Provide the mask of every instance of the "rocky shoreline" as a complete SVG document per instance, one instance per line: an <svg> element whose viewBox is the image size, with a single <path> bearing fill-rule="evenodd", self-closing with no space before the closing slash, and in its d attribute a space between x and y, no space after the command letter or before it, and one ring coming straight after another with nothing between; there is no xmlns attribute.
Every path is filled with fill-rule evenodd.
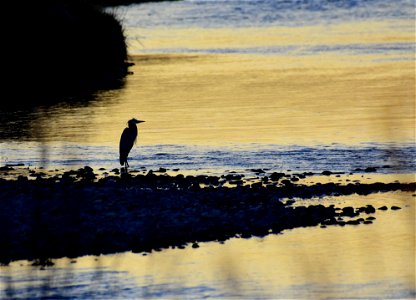
<svg viewBox="0 0 416 300"><path fill-rule="evenodd" d="M197 176L171 175L149 171L145 174L128 174L99 176L88 166L75 171L68 171L45 177L43 172L32 172L30 177L20 175L13 179L4 179L6 173L12 171L13 167L2 167L0 179L0 245L0 262L5 265L12 261L24 259L46 264L52 258L73 257L131 251L138 253L146 253L172 247L182 248L189 244L197 248L199 242L217 241L221 242L233 237L248 238L253 236L260 237L299 227L314 226L337 226L371 224L375 219L374 214L377 210L400 209L400 207L374 207L364 203L358 207L347 206L343 207L318 205L300 206L294 205L296 199L357 194L364 195L381 192L396 191L415 192L416 183L350 183L346 184L334 183L299 184L288 179L293 176L279 173L249 184L240 174L229 174L221 176Z"/></svg>

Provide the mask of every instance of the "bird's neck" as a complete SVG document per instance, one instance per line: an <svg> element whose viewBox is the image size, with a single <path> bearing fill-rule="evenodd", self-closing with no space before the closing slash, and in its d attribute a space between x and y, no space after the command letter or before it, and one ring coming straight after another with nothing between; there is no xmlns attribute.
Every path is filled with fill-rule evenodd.
<svg viewBox="0 0 416 300"><path fill-rule="evenodd" d="M134 124L130 124L132 125L129 125L130 130L131 130L135 133L137 133L137 126Z"/></svg>

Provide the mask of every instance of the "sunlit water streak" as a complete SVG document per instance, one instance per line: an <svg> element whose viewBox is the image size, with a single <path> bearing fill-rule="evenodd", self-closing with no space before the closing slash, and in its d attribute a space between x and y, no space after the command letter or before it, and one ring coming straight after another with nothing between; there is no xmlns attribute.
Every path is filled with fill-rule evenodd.
<svg viewBox="0 0 416 300"><path fill-rule="evenodd" d="M218 1L186 0L110 8L123 22L132 59L136 64L122 89L97 93L93 99L40 107L30 111L0 112L0 164L23 163L27 166L72 169L88 165L109 170L118 166L118 140L127 120L134 116L147 121L139 129L139 138L130 155L132 168L164 168L220 174L227 170L244 173L251 168L285 172L326 171L351 172L358 168L377 167L377 173L392 174L392 181L399 179L399 173L415 173L414 13L415 5L413 0L312 1ZM312 299L333 298L415 298L414 250L414 199L410 194L390 193L358 197L332 197L314 200L320 204L400 205L403 209L397 212L376 213L377 221L370 226L296 229L277 236L248 240L234 239L223 244L209 243L198 249L172 249L144 257L130 253L94 258L79 258L74 265L64 259L54 268L44 270L16 265L1 268L0 282L2 294L25 298L44 296L66 297L83 299L124 297L198 299L205 297L292 298Z"/></svg>

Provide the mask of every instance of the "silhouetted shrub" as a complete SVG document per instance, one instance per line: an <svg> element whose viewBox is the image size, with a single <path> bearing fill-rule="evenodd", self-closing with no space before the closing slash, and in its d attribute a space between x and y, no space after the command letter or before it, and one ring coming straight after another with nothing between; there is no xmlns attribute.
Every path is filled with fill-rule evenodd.
<svg viewBox="0 0 416 300"><path fill-rule="evenodd" d="M68 95L93 89L110 88L119 86L128 71L127 56L127 49L122 25L114 16L91 4L86 1L78 0L26 1L2 3L2 16L0 37L2 46L2 62L1 73L4 88L22 102L31 102L37 97L45 97L49 95ZM31 95L30 99L16 96L26 96Z"/></svg>

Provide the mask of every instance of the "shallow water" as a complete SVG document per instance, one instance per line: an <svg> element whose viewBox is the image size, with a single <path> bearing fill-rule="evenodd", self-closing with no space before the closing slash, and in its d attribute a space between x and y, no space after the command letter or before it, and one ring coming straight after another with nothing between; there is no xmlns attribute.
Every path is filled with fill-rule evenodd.
<svg viewBox="0 0 416 300"><path fill-rule="evenodd" d="M221 146L181 145L137 145L131 152L129 161L133 170L139 170L144 172L166 168L169 174L192 172L202 174L220 175L231 171L251 176L261 170L266 174L277 172L295 173L304 172L320 173L326 170L345 173L363 173L367 167L375 167L378 174L413 174L416 169L416 163L414 159L416 150L413 144L386 144L370 143L357 146L335 144L329 145L300 146L296 145L240 144L232 144ZM74 143L50 143L43 145L35 142L27 143L22 148L21 143L7 143L8 151L6 163L23 164L32 169L42 167L48 169L77 169L86 165L92 166L96 173L99 168L105 168L107 172L117 166L118 148L114 146L92 145L78 145Z"/></svg>
<svg viewBox="0 0 416 300"><path fill-rule="evenodd" d="M377 218L371 225L319 228L299 228L263 238L241 239L230 239L223 244L215 243L200 243L200 248L170 249L152 253L146 256L140 254L126 253L96 257L87 256L73 260L65 259L57 260L55 266L42 270L38 267L31 267L24 261L12 263L10 267L1 267L1 293L20 298L46 296L54 298L58 296L78 299L101 298L130 298L195 299L207 298L284 299L349 299L353 298L368 299L412 299L415 295L415 249L414 236L415 216L414 197L409 193L387 193L365 196L349 196L307 200L300 204L332 203L338 205L357 205L370 204L376 207L397 205L403 208L397 211L378 211L373 215Z"/></svg>
<svg viewBox="0 0 416 300"><path fill-rule="evenodd" d="M31 162L32 166L87 165L94 167L117 167L119 138L127 120L135 116L148 122L140 124L137 144L130 156L136 167L172 166L188 169L195 163L195 168L220 169L234 168L243 169L255 164L261 167L293 169L297 158L300 166L311 159L318 161L320 171L329 167L346 171L354 167L379 166L398 163L400 171L415 171L411 158L414 154L414 81L413 62L363 64L359 66L344 64L331 66L331 58L323 54L321 59L329 59L319 65L314 57L303 58L306 66L295 66L300 61L284 61L281 57L218 55L153 55L136 57L135 73L129 76L123 89L97 94L96 98L85 104L64 103L48 107L39 107L31 111L6 112L1 114L0 150L2 164L8 163ZM352 164L347 168L337 165L346 163Z"/></svg>
<svg viewBox="0 0 416 300"><path fill-rule="evenodd" d="M267 172L321 172L325 170L349 173L358 168L377 167L377 174L356 175L383 181L415 181L415 144L414 2L405 0L327 1L215 1L184 0L110 9L123 20L134 65L122 88L110 91L100 91L86 101L82 99L27 110L0 112L0 165L22 163L29 167L61 168L72 169L86 165L109 170L118 166L118 144L120 135L128 119L136 117L147 121L139 126L139 138L130 155L132 168L179 168L181 172L221 174L227 170L246 173L251 169L263 169ZM78 258L76 264L64 259L57 261L55 267L44 270L28 266L26 262L15 262L9 267L1 267L2 295L21 297L58 296L83 299L124 297L131 298L279 298L313 299L336 298L415 298L414 247L414 198L410 194L390 193L360 196L326 198L313 200L326 205L336 202L402 206L402 210L376 213L377 221L370 225L323 228L302 228L259 239L232 239L224 244L208 243L197 249L172 249L145 256L128 253L111 256ZM335 180L333 176L310 179L316 181Z"/></svg>

